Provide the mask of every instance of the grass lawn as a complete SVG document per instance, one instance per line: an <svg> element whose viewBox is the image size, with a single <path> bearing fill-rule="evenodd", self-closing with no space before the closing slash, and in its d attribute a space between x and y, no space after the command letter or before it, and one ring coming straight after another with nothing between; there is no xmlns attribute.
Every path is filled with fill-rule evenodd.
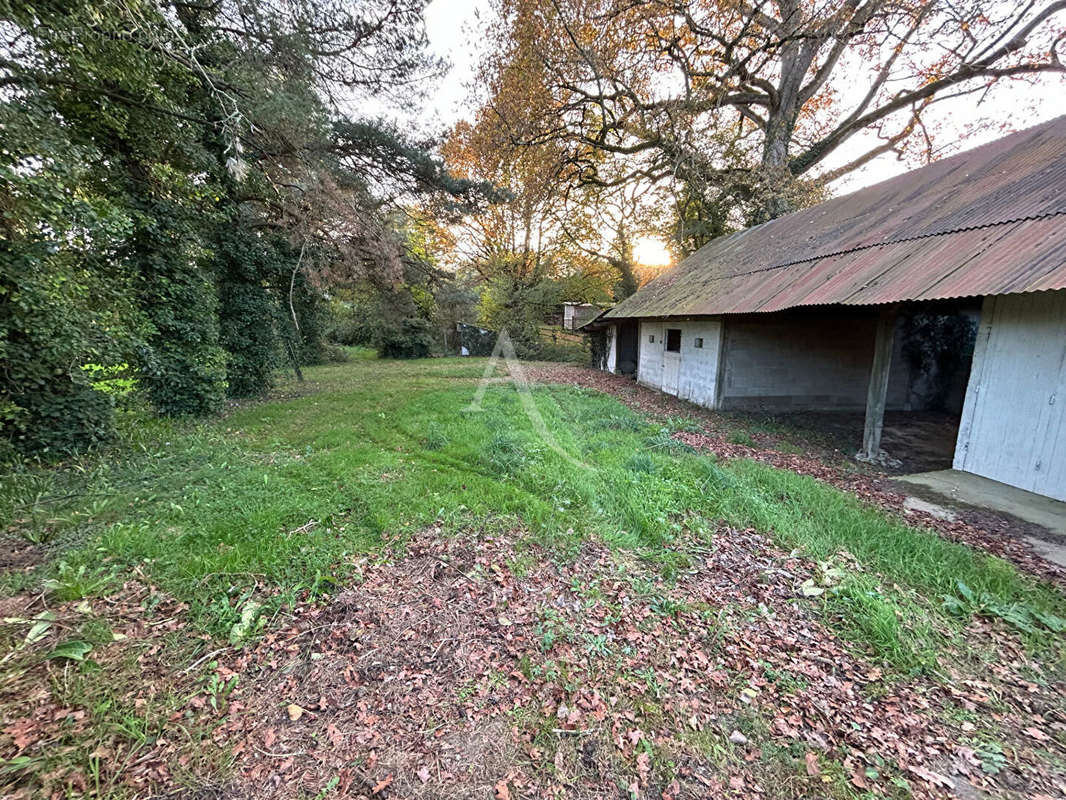
<svg viewBox="0 0 1066 800"><path fill-rule="evenodd" d="M1056 796L1066 788L1066 710L1062 690L1066 597L1009 564L909 525L813 479L747 460L721 461L695 452L671 436L695 422L645 418L604 393L567 386L539 386L524 397L508 381L491 384L477 409L470 406L484 359L382 362L359 353L347 363L308 370L308 384L286 383L271 401L243 405L203 425L130 418L116 447L55 469L27 468L4 477L0 499L6 563L0 648L0 787L12 797L331 797L656 797L955 796L965 782L1004 796ZM531 401L548 434L525 412Z"/></svg>

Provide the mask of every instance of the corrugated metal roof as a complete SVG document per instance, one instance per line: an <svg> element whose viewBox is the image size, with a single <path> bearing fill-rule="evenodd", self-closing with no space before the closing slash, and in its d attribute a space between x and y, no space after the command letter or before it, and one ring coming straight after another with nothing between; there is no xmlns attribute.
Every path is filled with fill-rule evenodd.
<svg viewBox="0 0 1066 800"><path fill-rule="evenodd" d="M1066 288L1066 116L869 187L711 242L607 313L606 318L678 316L776 311L798 306L832 304L861 305Z"/></svg>

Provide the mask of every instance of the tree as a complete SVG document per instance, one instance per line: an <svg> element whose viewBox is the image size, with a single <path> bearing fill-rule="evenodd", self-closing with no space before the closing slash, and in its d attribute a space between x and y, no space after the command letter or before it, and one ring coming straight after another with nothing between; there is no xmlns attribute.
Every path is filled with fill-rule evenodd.
<svg viewBox="0 0 1066 800"><path fill-rule="evenodd" d="M562 188L557 181L557 149L549 146L519 147L511 143L507 129L499 125L500 118L490 111L482 112L474 125L460 122L443 148L450 169L458 174L492 183L500 189L503 196L476 213L468 214L448 231L453 265L470 270L478 276L481 285L480 322L495 330L507 329L520 356L534 356L541 350L540 325L564 301L605 301L619 276L618 269L623 262L600 252L585 241L595 214ZM598 248L602 243L598 231L592 240Z"/></svg>
<svg viewBox="0 0 1066 800"><path fill-rule="evenodd" d="M631 250L625 243L632 220L611 219L612 229L604 239L603 223L617 207L599 203L611 194L604 190L573 186L560 179L568 154L560 141L531 141L551 111L552 99L545 82L547 77L531 37L503 35L505 26L497 28L498 47L486 51L483 71L490 76L474 121L458 123L442 149L449 169L459 175L489 183L499 190L494 202L474 214L468 214L450 232L454 265L468 268L478 276L482 285L481 322L495 329L507 328L521 354L534 355L540 346L540 324L564 300L606 301L618 282L633 284ZM519 32L536 28L536 8L517 8L518 15L531 12L513 28Z"/></svg>
<svg viewBox="0 0 1066 800"><path fill-rule="evenodd" d="M0 276L4 369L0 379L0 422L5 442L24 452L73 450L106 438L111 430L110 402L87 376L86 366L131 367L143 394L161 414L205 414L220 408L224 391L244 397L267 389L281 343L288 342L296 363L322 357L320 315L323 291L330 283L372 275L386 282L397 274L404 243L393 227L391 208L420 199L448 214L480 202L480 187L450 177L425 142L410 141L379 121L350 119L334 100L404 95L405 103L441 65L427 54L421 0L363 0L355 5L319 0L266 4L249 0L222 0L210 3L108 0L93 4L0 2L3 44L0 60L0 106L5 136L0 161L5 210Z"/></svg>
<svg viewBox="0 0 1066 800"><path fill-rule="evenodd" d="M526 141L564 143L572 179L595 183L640 180L680 182L702 204L746 204L748 222L776 216L811 200L819 185L853 171L883 153L935 155L931 110L948 99L997 92L1010 80L1064 73L1066 1L980 0L962 5L934 0L835 0L803 4L788 0L771 4L704 0L498 0L497 50L511 37L532 41L550 98L549 110ZM824 168L825 161L862 131L875 133L878 141L830 171ZM604 179L600 167L606 154L627 165L623 177ZM861 91L849 91L856 74L864 77ZM529 129L527 120L514 131Z"/></svg>
<svg viewBox="0 0 1066 800"><path fill-rule="evenodd" d="M111 398L93 388L86 364L117 364L133 331L129 324L131 286L112 258L134 224L128 210L106 194L92 178L85 164L97 151L73 141L53 107L41 98L19 98L0 106L0 127L4 132L3 160L0 164L0 191L4 212L0 217L0 386L0 461L18 452L52 454L85 447L103 440L110 431L113 413ZM42 148L48 150L48 159L37 158Z"/></svg>
<svg viewBox="0 0 1066 800"><path fill-rule="evenodd" d="M611 299L618 302L635 293L642 283L634 252L635 241L642 236L663 236L666 220L663 212L668 204L668 196L662 189L646 182L634 181L606 186L590 185L566 188L567 203L557 221L560 228L573 247L608 266L608 270L599 271L608 287Z"/></svg>

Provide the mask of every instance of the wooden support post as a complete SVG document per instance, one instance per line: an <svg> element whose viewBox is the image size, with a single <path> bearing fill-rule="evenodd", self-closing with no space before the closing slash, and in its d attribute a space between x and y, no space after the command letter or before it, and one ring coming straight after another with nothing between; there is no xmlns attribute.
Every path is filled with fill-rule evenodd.
<svg viewBox="0 0 1066 800"><path fill-rule="evenodd" d="M894 330L896 318L895 310L881 311L877 322L871 371L867 399L863 443L862 448L857 457L865 461L875 461L879 454L893 348Z"/></svg>

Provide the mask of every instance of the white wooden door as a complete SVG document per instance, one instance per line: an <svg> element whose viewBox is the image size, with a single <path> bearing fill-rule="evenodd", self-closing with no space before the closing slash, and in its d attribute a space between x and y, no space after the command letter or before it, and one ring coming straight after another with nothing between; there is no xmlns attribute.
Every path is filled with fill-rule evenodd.
<svg viewBox="0 0 1066 800"><path fill-rule="evenodd" d="M680 328L673 328L665 327L663 333L663 356L662 391L674 395L678 395L680 374L681 374L681 339L682 333Z"/></svg>
<svg viewBox="0 0 1066 800"><path fill-rule="evenodd" d="M641 321L640 326L640 338L638 352L638 378L639 382L657 389L661 388L662 382L664 344L663 340L663 327L661 323Z"/></svg>
<svg viewBox="0 0 1066 800"><path fill-rule="evenodd" d="M662 387L662 391L674 395L678 394L681 354L668 352L664 353Z"/></svg>

